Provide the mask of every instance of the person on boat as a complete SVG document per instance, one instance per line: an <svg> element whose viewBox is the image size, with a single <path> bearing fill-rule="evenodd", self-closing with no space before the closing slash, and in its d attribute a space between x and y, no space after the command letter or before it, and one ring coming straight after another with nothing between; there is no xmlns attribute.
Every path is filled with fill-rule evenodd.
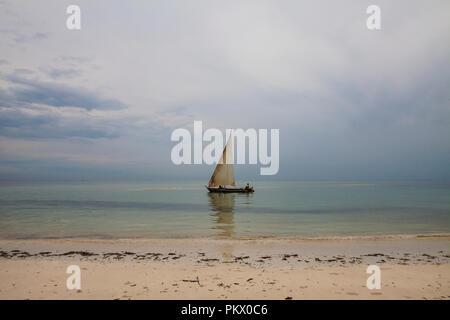
<svg viewBox="0 0 450 320"><path fill-rule="evenodd" d="M221 185L219 185L219 189L223 189L225 188Z"/></svg>
<svg viewBox="0 0 450 320"><path fill-rule="evenodd" d="M245 185L245 190L250 190L250 186L248 182L246 186Z"/></svg>

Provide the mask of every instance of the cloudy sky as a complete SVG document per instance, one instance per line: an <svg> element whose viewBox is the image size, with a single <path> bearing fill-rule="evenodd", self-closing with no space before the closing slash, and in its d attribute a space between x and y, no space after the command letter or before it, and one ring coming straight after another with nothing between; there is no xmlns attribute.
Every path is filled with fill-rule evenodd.
<svg viewBox="0 0 450 320"><path fill-rule="evenodd" d="M170 162L171 130L180 127L191 128L194 120L202 120L205 127L228 128L280 128L280 172L273 179L450 179L450 4L448 0L340 1L260 0L124 1L0 0L0 179L26 179L183 178L208 180L213 168L206 166L175 166ZM373 3L381 7L382 30L372 32L366 28L366 8ZM66 29L66 8L71 4L80 5L82 30L75 31ZM236 168L237 178L259 179L259 165Z"/></svg>

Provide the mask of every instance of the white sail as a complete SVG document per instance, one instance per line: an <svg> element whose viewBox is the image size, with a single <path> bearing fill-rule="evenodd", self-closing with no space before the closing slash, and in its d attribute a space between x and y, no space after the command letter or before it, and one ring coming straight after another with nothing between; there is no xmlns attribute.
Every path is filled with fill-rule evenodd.
<svg viewBox="0 0 450 320"><path fill-rule="evenodd" d="M233 156L232 137L231 134L225 147L221 158L215 169L215 170L210 180L208 185L209 187L226 186L226 185L235 186L235 182L233 162Z"/></svg>

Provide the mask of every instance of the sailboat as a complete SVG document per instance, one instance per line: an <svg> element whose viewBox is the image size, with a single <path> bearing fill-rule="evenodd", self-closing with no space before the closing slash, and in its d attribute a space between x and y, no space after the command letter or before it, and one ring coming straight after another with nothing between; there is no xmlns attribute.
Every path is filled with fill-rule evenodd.
<svg viewBox="0 0 450 320"><path fill-rule="evenodd" d="M248 185L244 188L240 187L236 187L234 173L234 167L232 161L233 157L232 154L233 150L232 143L232 137L231 134L224 149L222 156L213 173L206 188L207 188L209 192L224 193L254 193L254 188ZM227 163L227 158L230 159L231 163Z"/></svg>

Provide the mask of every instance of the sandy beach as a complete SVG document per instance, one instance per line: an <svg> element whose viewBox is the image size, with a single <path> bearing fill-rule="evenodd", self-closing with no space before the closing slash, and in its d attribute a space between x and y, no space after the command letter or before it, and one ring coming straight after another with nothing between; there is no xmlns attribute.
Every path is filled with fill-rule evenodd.
<svg viewBox="0 0 450 320"><path fill-rule="evenodd" d="M93 240L75 239L53 240L0 240L0 299L7 299L450 299L450 235L436 236L401 236L389 237L317 239L274 238L264 239L149 239L127 240ZM69 265L78 265L81 270L81 290L68 290L66 286L66 270ZM370 290L366 287L367 267L374 264L381 269L381 289Z"/></svg>

